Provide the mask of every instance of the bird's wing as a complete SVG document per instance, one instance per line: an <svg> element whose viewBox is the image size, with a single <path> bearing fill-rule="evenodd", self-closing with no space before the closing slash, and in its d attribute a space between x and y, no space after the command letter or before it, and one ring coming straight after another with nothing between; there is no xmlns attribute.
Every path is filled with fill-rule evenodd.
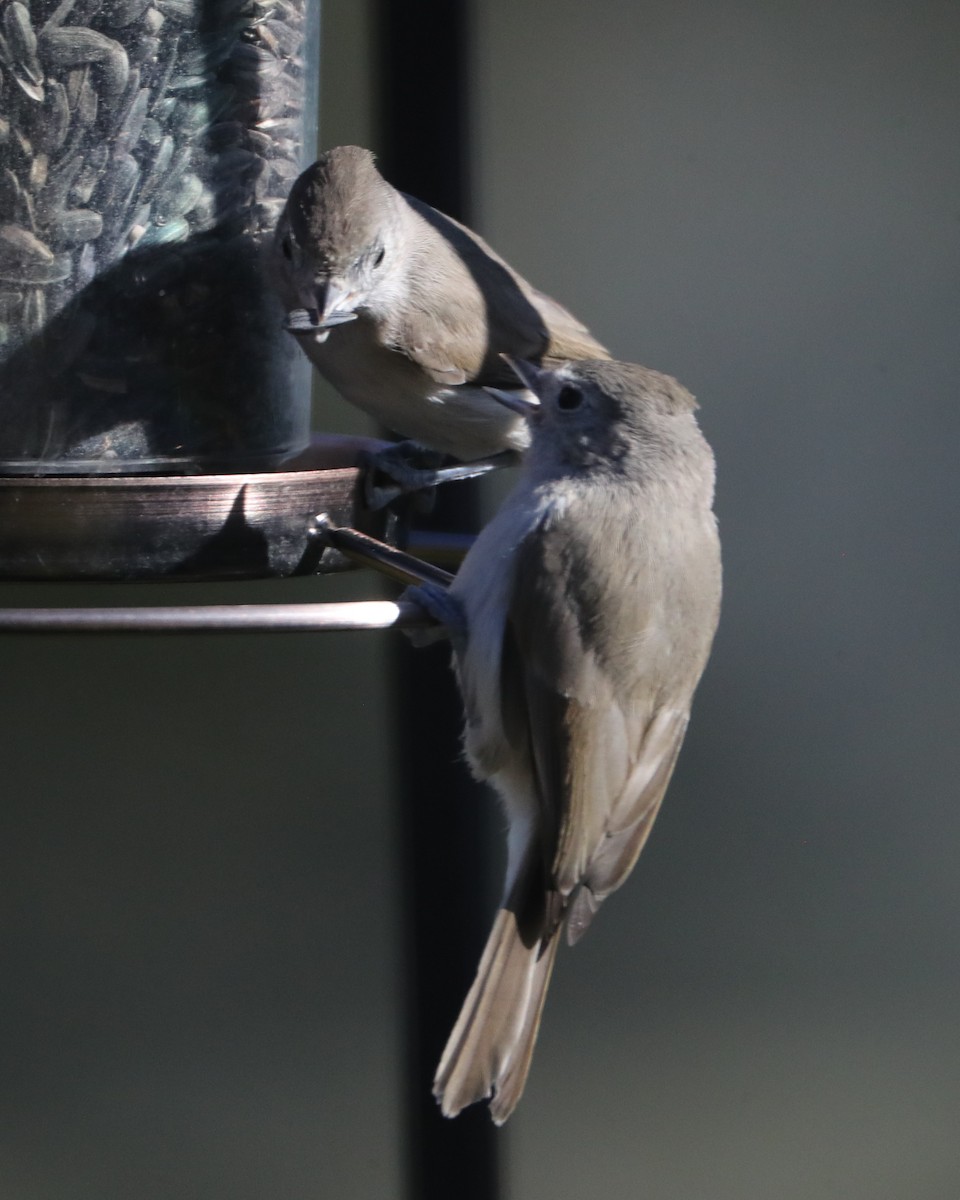
<svg viewBox="0 0 960 1200"><path fill-rule="evenodd" d="M549 339L543 358L545 364L564 361L587 359L610 359L608 349L593 337L588 328L556 300L521 280L532 302L538 310L547 327Z"/></svg>
<svg viewBox="0 0 960 1200"><path fill-rule="evenodd" d="M416 315L397 340L397 346L438 382L448 385L470 381L487 386L517 387L516 377L499 356L504 353L539 363L544 357L563 358L608 357L607 352L569 312L556 302L534 289L476 233L413 197L404 197L411 207L446 242L459 261L460 277L444 304L438 304L436 292L441 287L429 260L417 274L410 299Z"/></svg>
<svg viewBox="0 0 960 1200"><path fill-rule="evenodd" d="M506 347L504 351L515 356L556 361L584 359L609 359L609 352L569 310L550 296L536 288L499 255L480 235L450 218L444 217L474 248L464 245L461 252L485 294L489 291L502 306L503 328L495 327L495 332L501 336L545 337L536 356L523 354L519 345L515 348ZM509 286L497 267L507 274L513 286ZM530 313L531 305L539 320Z"/></svg>
<svg viewBox="0 0 960 1200"><path fill-rule="evenodd" d="M481 306L472 304L470 295L464 295L461 302L452 300L438 304L427 297L423 304L410 306L406 311L405 320L389 340L390 348L403 353L433 380L442 386L453 387L477 380L482 372L486 342L483 335L485 316Z"/></svg>
<svg viewBox="0 0 960 1200"><path fill-rule="evenodd" d="M635 682L620 694L596 653L597 629L605 599L563 560L570 554L567 536L544 525L520 545L503 657L503 723L509 739L527 738L538 793L544 871L555 894L552 913L557 920L569 906L568 939L574 941L583 932L600 902L624 881L646 841L674 766L687 724L688 708L657 705L638 665ZM642 655L642 631L647 618L641 591L631 612L631 627ZM569 581L565 592L546 584L560 577Z"/></svg>

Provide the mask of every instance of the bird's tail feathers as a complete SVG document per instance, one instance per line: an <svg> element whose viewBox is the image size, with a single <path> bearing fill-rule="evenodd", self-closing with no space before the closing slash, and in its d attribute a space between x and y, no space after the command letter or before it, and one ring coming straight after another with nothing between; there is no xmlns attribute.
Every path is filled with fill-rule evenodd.
<svg viewBox="0 0 960 1200"><path fill-rule="evenodd" d="M489 1109L495 1124L502 1125L519 1101L528 1072L559 939L555 934L529 943L521 937L515 912L503 907L497 914L474 981L444 1050L434 1081L434 1093L445 1116L453 1117L469 1104L493 1096Z"/></svg>

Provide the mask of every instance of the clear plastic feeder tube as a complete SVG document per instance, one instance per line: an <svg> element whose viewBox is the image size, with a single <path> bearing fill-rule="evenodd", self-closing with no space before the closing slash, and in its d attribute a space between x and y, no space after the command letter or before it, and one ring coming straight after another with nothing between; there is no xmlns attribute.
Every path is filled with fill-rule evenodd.
<svg viewBox="0 0 960 1200"><path fill-rule="evenodd" d="M0 473L176 472L270 467L303 445L309 430L309 385L265 273L263 251L293 179L315 155L320 0L0 0Z"/></svg>

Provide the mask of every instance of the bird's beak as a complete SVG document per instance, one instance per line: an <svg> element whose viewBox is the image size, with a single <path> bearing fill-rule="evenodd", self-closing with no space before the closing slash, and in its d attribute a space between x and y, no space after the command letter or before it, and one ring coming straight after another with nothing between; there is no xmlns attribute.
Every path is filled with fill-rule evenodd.
<svg viewBox="0 0 960 1200"><path fill-rule="evenodd" d="M505 406L525 417L530 418L538 413L540 406L540 398L544 385L544 378L547 374L531 362L513 357L507 354L499 355L517 376L528 393L490 388L485 389Z"/></svg>
<svg viewBox="0 0 960 1200"><path fill-rule="evenodd" d="M356 296L334 280L328 280L315 288L317 317L317 327L323 329L333 327L355 319L357 315L354 309Z"/></svg>
<svg viewBox="0 0 960 1200"><path fill-rule="evenodd" d="M339 325L356 319L357 315L353 307L356 303L356 296L334 280L326 280L300 292L304 307L288 311L284 326L290 333L310 335L318 342L326 342L330 330Z"/></svg>
<svg viewBox="0 0 960 1200"><path fill-rule="evenodd" d="M327 333L319 328L317 321L318 315L316 310L301 308L289 310L286 314L282 328L293 334L300 334L317 335L319 340L326 341Z"/></svg>

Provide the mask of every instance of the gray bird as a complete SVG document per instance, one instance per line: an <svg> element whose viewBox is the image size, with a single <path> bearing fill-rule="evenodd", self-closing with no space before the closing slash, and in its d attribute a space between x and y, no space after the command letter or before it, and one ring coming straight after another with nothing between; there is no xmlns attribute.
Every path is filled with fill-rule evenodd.
<svg viewBox="0 0 960 1200"><path fill-rule="evenodd" d="M278 224L271 252L272 276L288 315L286 326L318 370L349 401L389 428L427 448L467 461L525 449L529 439L527 423L485 391L485 387L516 389L519 381L499 356L503 353L538 362L608 357L607 352L568 311L525 281L475 233L418 200L395 189L379 174L370 151L353 145L331 149L296 180Z"/></svg>
<svg viewBox="0 0 960 1200"><path fill-rule="evenodd" d="M449 591L429 583L408 593L449 630L465 709L464 750L475 777L493 783L510 819L505 892L475 978L437 1069L434 1091L446 1116L491 1095L490 1113L498 1125L508 1118L523 1091L561 931L572 945L582 935L603 901L626 880L651 830L687 728L692 697L708 657L719 614L721 587L720 546L712 508L715 462L694 418L695 400L676 380L643 367L606 360L571 363L551 372L517 362L513 365L540 402L531 415L532 440L517 486L469 551Z"/></svg>

